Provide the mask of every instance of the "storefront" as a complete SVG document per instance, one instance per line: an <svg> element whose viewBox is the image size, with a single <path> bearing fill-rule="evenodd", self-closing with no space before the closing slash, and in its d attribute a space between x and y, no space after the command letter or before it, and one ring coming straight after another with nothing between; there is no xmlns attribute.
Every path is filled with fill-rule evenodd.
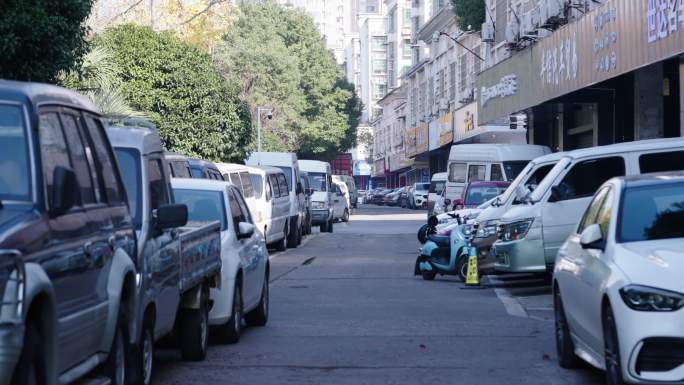
<svg viewBox="0 0 684 385"><path fill-rule="evenodd" d="M684 50L684 10L680 1L671 1L669 7L658 7L659 1L607 0L605 4L593 10L577 21L562 27L546 38L481 73L478 79L478 115L483 124L507 123L511 115L523 112L527 117L529 143L548 145L556 150L566 150L640 139L681 136L681 74L684 68L680 63L680 57Z"/></svg>
<svg viewBox="0 0 684 385"><path fill-rule="evenodd" d="M429 180L429 165L427 161L428 138L429 132L427 123L421 122L418 127L406 128L404 136L404 145L405 157L413 162L411 167L405 173L406 185Z"/></svg>
<svg viewBox="0 0 684 385"><path fill-rule="evenodd" d="M453 139L453 114L449 112L432 121L429 125L429 155L430 175L440 172L446 171L448 158L450 149Z"/></svg>

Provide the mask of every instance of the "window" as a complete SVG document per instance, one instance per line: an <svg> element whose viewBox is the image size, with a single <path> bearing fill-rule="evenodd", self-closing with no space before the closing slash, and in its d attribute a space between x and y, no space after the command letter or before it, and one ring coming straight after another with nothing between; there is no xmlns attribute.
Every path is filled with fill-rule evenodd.
<svg viewBox="0 0 684 385"><path fill-rule="evenodd" d="M464 92L466 88L467 68L467 56L468 55L464 54L460 57L459 65L460 63L460 75L459 88L460 92Z"/></svg>
<svg viewBox="0 0 684 385"><path fill-rule="evenodd" d="M610 178L624 175L625 171L624 161L622 157L610 157L606 158L594 159L578 162L565 176L562 181L557 187L556 191L559 193L558 200L562 201L592 196L601 185Z"/></svg>
<svg viewBox="0 0 684 385"><path fill-rule="evenodd" d="M109 143L105 135L103 127L100 120L86 114L85 120L88 131L88 136L91 141L90 149L95 152L95 166L102 181L99 183L103 184L107 202L111 204L123 202L124 197L123 193L123 189L119 180L117 177L115 165L114 156L111 151Z"/></svg>
<svg viewBox="0 0 684 385"><path fill-rule="evenodd" d="M239 228L239 223L244 221L243 215L241 211L233 189L229 189L229 195L228 193L229 199L230 211L233 225L233 229L237 237Z"/></svg>
<svg viewBox="0 0 684 385"><path fill-rule="evenodd" d="M192 177L198 179L204 179L204 173L201 167L195 166L191 166L191 169Z"/></svg>
<svg viewBox="0 0 684 385"><path fill-rule="evenodd" d="M0 104L0 201L18 200L19 201L29 201L31 198L31 183L30 179L31 171L29 164L29 154L26 136L26 130L21 107L11 105L4 105Z"/></svg>
<svg viewBox="0 0 684 385"><path fill-rule="evenodd" d="M251 214L243 197L239 191L235 190L233 190L233 194L234 193L240 209L243 220L241 221L253 224L253 220L252 219Z"/></svg>
<svg viewBox="0 0 684 385"><path fill-rule="evenodd" d="M580 234L589 226L593 224L597 223L597 219L604 199L609 189L610 188L605 188L596 194L587 208L581 220L576 233Z"/></svg>
<svg viewBox="0 0 684 385"><path fill-rule="evenodd" d="M320 191L324 192L327 191L326 175L323 173L308 172L308 176L310 188L311 188L315 191Z"/></svg>
<svg viewBox="0 0 684 385"><path fill-rule="evenodd" d="M242 183L239 175L237 172L234 172L230 173L230 180L238 189L242 189Z"/></svg>
<svg viewBox="0 0 684 385"><path fill-rule="evenodd" d="M288 188L288 184L285 175L281 174L280 173L277 177L281 196L287 196L289 195Z"/></svg>
<svg viewBox="0 0 684 385"><path fill-rule="evenodd" d="M402 53L404 58L411 58L412 54L411 41L410 39L404 39L403 44L404 44L403 49L403 53ZM407 66L407 68L410 68L410 66Z"/></svg>
<svg viewBox="0 0 684 385"><path fill-rule="evenodd" d="M408 8L404 8L403 13L404 17L403 18L403 24L406 25L410 25L412 15L411 8L406 7Z"/></svg>
<svg viewBox="0 0 684 385"><path fill-rule="evenodd" d="M436 195L441 195L446 183L444 182L446 181L431 181L429 189L429 193L438 194Z"/></svg>
<svg viewBox="0 0 684 385"><path fill-rule="evenodd" d="M551 165L547 165L539 167L529 178L526 182L525 185L534 189L535 189L538 184L542 181L553 167L552 163Z"/></svg>
<svg viewBox="0 0 684 385"><path fill-rule="evenodd" d="M468 180L467 178L468 183L475 181L482 181L486 180L486 166L484 165L470 165L468 168Z"/></svg>
<svg viewBox="0 0 684 385"><path fill-rule="evenodd" d="M456 183L464 183L466 180L466 163L451 163L449 166L449 173L448 178L449 182Z"/></svg>
<svg viewBox="0 0 684 385"><path fill-rule="evenodd" d="M620 210L621 212L618 229L618 242L631 242L663 239L684 238L684 183L676 183L660 184L653 186L634 187L626 189Z"/></svg>
<svg viewBox="0 0 684 385"><path fill-rule="evenodd" d="M71 168L66 143L62 132L61 125L56 112L49 112L40 114L39 131L39 138L41 151L43 172L47 191L48 202L52 202L52 196L54 169L59 166Z"/></svg>
<svg viewBox="0 0 684 385"><path fill-rule="evenodd" d="M449 98L453 101L456 97L456 63L454 62L449 65Z"/></svg>
<svg viewBox="0 0 684 385"><path fill-rule="evenodd" d="M64 132L68 147L72 165L80 188L81 204L90 204L95 203L95 197L92 180L92 176L84 145L79 132L79 124L76 116L69 114L61 114Z"/></svg>
<svg viewBox="0 0 684 385"><path fill-rule="evenodd" d="M268 176L265 179L266 195L266 199L267 201L271 200L272 197L274 197L274 191L271 184L270 179Z"/></svg>
<svg viewBox="0 0 684 385"><path fill-rule="evenodd" d="M490 181L504 181L504 178L502 169L500 164L496 163L495 163L491 165Z"/></svg>
<svg viewBox="0 0 684 385"><path fill-rule="evenodd" d="M260 199L262 195L263 191L263 181L261 176L259 175L253 174L249 174L249 176L251 180L251 187L252 187L255 198ZM267 199L269 198L267 195Z"/></svg>
<svg viewBox="0 0 684 385"><path fill-rule="evenodd" d="M282 170L285 175L285 176L287 183L288 188L289 186L289 191L293 191L292 186L292 167L278 166L277 167Z"/></svg>
<svg viewBox="0 0 684 385"><path fill-rule="evenodd" d="M191 178L191 173L189 168L186 162L182 161L173 161L169 163L172 177L181 178Z"/></svg>
<svg viewBox="0 0 684 385"><path fill-rule="evenodd" d="M279 183L278 181L277 174L270 174L269 177L270 184L272 189L274 199L287 194L286 192L281 194L279 187Z"/></svg>
<svg viewBox="0 0 684 385"><path fill-rule="evenodd" d="M387 60L383 59L373 59L372 61L373 73L376 74L382 74L386 73L387 69Z"/></svg>
<svg viewBox="0 0 684 385"><path fill-rule="evenodd" d="M168 187L164 182L162 164L159 159L149 159L147 163L147 167L149 188L150 206L152 210L155 210L161 206L169 203L168 191Z"/></svg>
<svg viewBox="0 0 684 385"><path fill-rule="evenodd" d="M128 204L132 218L137 229L141 228L142 193L140 187L142 183L140 161L141 155L137 150L130 148L115 148L115 152L123 181L125 187L127 192Z"/></svg>
<svg viewBox="0 0 684 385"><path fill-rule="evenodd" d="M614 192L612 188L609 188L598 215L596 220L599 225L601 229L601 232L604 238L607 236L611 217L614 197Z"/></svg>
<svg viewBox="0 0 684 385"><path fill-rule="evenodd" d="M223 193L219 191L196 190L186 189L174 189L175 202L187 205L188 213L188 223L199 224L205 224L217 221L221 224L221 231L227 230L227 223Z"/></svg>
<svg viewBox="0 0 684 385"><path fill-rule="evenodd" d="M639 157L639 164L641 172L642 173L664 172L669 171L680 170L684 168L684 151L673 151L671 152L662 152L658 153L644 154Z"/></svg>
<svg viewBox="0 0 684 385"><path fill-rule="evenodd" d="M396 28L396 7L393 7L388 14L388 20L387 29L388 33L392 33L395 32Z"/></svg>
<svg viewBox="0 0 684 385"><path fill-rule="evenodd" d="M386 41L386 37L384 36L373 36L371 42L371 47L373 51L385 51L386 49L386 45L385 47Z"/></svg>
<svg viewBox="0 0 684 385"><path fill-rule="evenodd" d="M465 199L465 205L470 206L478 206L485 202L498 196L503 193L507 188L503 186L472 186L467 189Z"/></svg>
<svg viewBox="0 0 684 385"><path fill-rule="evenodd" d="M373 98L376 99L380 99L385 96L387 87L385 84L374 84L373 91ZM382 108L379 107L380 111L378 115L382 113Z"/></svg>
<svg viewBox="0 0 684 385"><path fill-rule="evenodd" d="M242 184L242 191L245 197L254 197L254 191L249 174L248 172L240 172L240 177Z"/></svg>
<svg viewBox="0 0 684 385"><path fill-rule="evenodd" d="M524 160L526 161L507 161L503 162L504 169L507 182L508 181L512 181L522 172L529 162L530 161Z"/></svg>

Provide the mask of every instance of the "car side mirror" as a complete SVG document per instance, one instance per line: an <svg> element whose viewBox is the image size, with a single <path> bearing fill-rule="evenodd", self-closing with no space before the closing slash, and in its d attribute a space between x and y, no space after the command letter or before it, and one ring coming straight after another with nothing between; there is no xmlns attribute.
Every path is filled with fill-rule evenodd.
<svg viewBox="0 0 684 385"><path fill-rule="evenodd" d="M592 224L583 230L580 237L580 243L583 249L593 249L604 250L605 246L605 241L599 224Z"/></svg>
<svg viewBox="0 0 684 385"><path fill-rule="evenodd" d="M73 169L61 166L57 166L53 172L52 199L50 203L50 216L55 217L60 216L68 211L77 204L80 198L80 187Z"/></svg>
<svg viewBox="0 0 684 385"><path fill-rule="evenodd" d="M161 206L154 211L153 215L155 228L158 230L163 230L186 226L188 219L188 210L186 204L167 204Z"/></svg>
<svg viewBox="0 0 684 385"><path fill-rule="evenodd" d="M551 202L556 202L561 200L562 195L559 187L557 186L552 186L551 189L551 194L548 201Z"/></svg>
<svg viewBox="0 0 684 385"><path fill-rule="evenodd" d="M240 239L244 239L249 238L253 235L255 231L255 227L253 224L245 222L239 222L238 227L237 238Z"/></svg>

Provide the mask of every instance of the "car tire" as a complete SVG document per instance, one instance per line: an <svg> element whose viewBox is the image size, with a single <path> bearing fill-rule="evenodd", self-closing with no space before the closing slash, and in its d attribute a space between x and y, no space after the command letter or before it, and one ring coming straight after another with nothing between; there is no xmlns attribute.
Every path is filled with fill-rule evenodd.
<svg viewBox="0 0 684 385"><path fill-rule="evenodd" d="M342 219L343 222L349 222L350 214L349 215L349 210L345 208Z"/></svg>
<svg viewBox="0 0 684 385"><path fill-rule="evenodd" d="M129 381L129 372L130 364L128 361L127 347L126 345L127 337L125 325L126 325L125 317L120 316L116 326L114 337L112 341L112 346L104 366L105 376L110 379L110 385L126 385Z"/></svg>
<svg viewBox="0 0 684 385"><path fill-rule="evenodd" d="M606 373L606 385L621 385L625 384L622 374L619 346L619 339L617 333L617 329L614 316L611 308L608 304L604 306L603 315L603 324L604 354Z"/></svg>
<svg viewBox="0 0 684 385"><path fill-rule="evenodd" d="M208 290L202 288L199 309L183 309L181 314L180 345L181 354L183 359L187 361L203 361L206 357L208 342L208 308L207 304L208 300Z"/></svg>
<svg viewBox="0 0 684 385"><path fill-rule="evenodd" d="M468 259L467 256L463 257L464 256L459 256L458 259L456 266L456 270L458 278L463 282L466 282L467 278L468 263Z"/></svg>
<svg viewBox="0 0 684 385"><path fill-rule="evenodd" d="M436 272L432 271L422 270L421 273L422 278L427 281L431 281L435 279L436 275Z"/></svg>
<svg viewBox="0 0 684 385"><path fill-rule="evenodd" d="M288 245L288 236L289 226L286 226L286 228L284 231L284 235L282 239L276 243L276 250L280 251L284 251L287 249Z"/></svg>
<svg viewBox="0 0 684 385"><path fill-rule="evenodd" d="M560 292L556 287L554 293L555 338L557 354L559 366L568 369L576 368L579 363L578 358L574 351L574 344L571 338L569 327L565 313Z"/></svg>
<svg viewBox="0 0 684 385"><path fill-rule="evenodd" d="M287 248L296 248L298 245L299 232L299 228L300 227L295 224L294 226L288 226L289 234L288 232Z"/></svg>
<svg viewBox="0 0 684 385"><path fill-rule="evenodd" d="M327 232L327 228L328 222L326 222L320 225L320 232L322 233Z"/></svg>
<svg viewBox="0 0 684 385"><path fill-rule="evenodd" d="M241 282L239 279L234 286L231 314L230 320L221 326L218 332L221 341L225 343L234 344L239 342L242 327L243 311L241 289Z"/></svg>
<svg viewBox="0 0 684 385"><path fill-rule="evenodd" d="M334 220L332 219L331 219L328 224L327 228L327 232L329 233L333 233Z"/></svg>
<svg viewBox="0 0 684 385"><path fill-rule="evenodd" d="M136 385L150 385L152 382L154 371L154 353L155 349L154 344L154 326L145 319L146 323L143 329L139 349L136 349L134 368L132 372L134 379L132 383Z"/></svg>
<svg viewBox="0 0 684 385"><path fill-rule="evenodd" d="M30 384L41 385L46 384L46 367L44 357L44 352L43 339L35 322L30 322L26 327L24 335L23 347L18 361L15 367L10 384Z"/></svg>
<svg viewBox="0 0 684 385"><path fill-rule="evenodd" d="M259 304L256 308L245 315L245 320L248 325L253 326L264 326L267 324L269 312L269 284L268 279L269 277L267 272L264 278L264 284L263 282L262 292Z"/></svg>

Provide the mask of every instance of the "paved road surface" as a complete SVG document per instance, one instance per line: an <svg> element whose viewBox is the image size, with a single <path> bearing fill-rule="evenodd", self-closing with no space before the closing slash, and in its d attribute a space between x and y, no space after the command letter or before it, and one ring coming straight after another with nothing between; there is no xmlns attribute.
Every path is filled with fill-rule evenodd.
<svg viewBox="0 0 684 385"><path fill-rule="evenodd" d="M493 287L480 290L461 290L462 285L454 278L441 278L429 283L412 275L418 244L415 235L416 229L425 219L425 212L365 205L353 215L349 224L335 224L334 234L315 234L300 248L271 256L271 317L267 327L246 329L238 345L211 345L207 360L199 363L184 363L175 351L158 351L155 384L347 384L351 385L370 384L602 384L602 373L589 368L573 371L560 369L555 360L552 314L548 289L528 277L499 278L490 280Z"/></svg>

